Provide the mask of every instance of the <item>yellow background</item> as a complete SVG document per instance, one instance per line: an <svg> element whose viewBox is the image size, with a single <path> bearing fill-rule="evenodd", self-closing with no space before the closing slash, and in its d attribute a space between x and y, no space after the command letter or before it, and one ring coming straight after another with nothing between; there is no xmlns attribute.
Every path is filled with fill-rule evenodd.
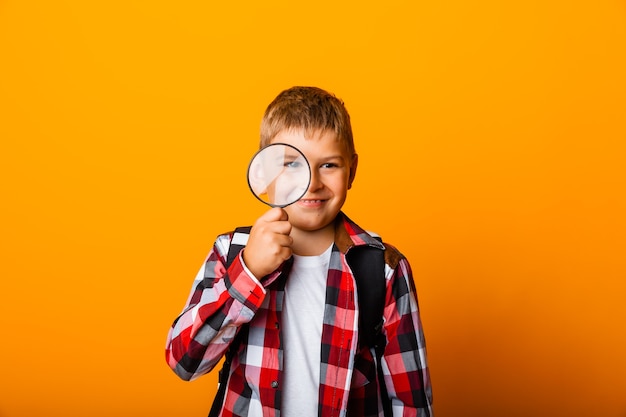
<svg viewBox="0 0 626 417"><path fill-rule="evenodd" d="M0 416L206 416L216 384L213 374L191 383L179 381L165 364L163 351L168 327L183 306L194 276L217 233L251 222L265 210L246 189L245 168L256 145L262 112L279 91L293 85L316 85L338 94L351 112L360 160L359 173L345 209L354 220L381 234L406 254L414 269L428 345L437 417L565 416L624 417L626 413L626 163L626 4L622 1L448 1L322 2L100 1L1 1L0 6L0 274Z"/></svg>

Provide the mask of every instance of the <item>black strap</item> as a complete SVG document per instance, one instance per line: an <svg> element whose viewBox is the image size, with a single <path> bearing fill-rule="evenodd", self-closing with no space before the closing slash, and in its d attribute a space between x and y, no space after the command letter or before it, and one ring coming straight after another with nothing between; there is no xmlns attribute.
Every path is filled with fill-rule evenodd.
<svg viewBox="0 0 626 417"><path fill-rule="evenodd" d="M374 247L366 246L357 246L349 250L347 254L347 261L354 274L357 287L359 306L364 308L359 308L359 313L360 317L359 324L360 345L374 347L375 345L377 336L381 331L383 323L383 313L385 302L385 295L386 283L384 277L384 270L385 266L383 250Z"/></svg>
<svg viewBox="0 0 626 417"><path fill-rule="evenodd" d="M360 319L359 324L359 344L363 346L374 347L376 356L378 384L385 417L392 416L391 404L386 387L382 367L382 358L386 344L386 340L382 331L386 289L384 251L378 248L369 246L357 246L348 251L347 260L354 274L357 287Z"/></svg>

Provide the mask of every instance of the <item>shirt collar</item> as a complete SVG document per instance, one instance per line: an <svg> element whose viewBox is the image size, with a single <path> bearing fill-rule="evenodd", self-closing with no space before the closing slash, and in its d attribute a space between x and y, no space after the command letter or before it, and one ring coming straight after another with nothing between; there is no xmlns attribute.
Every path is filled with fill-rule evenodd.
<svg viewBox="0 0 626 417"><path fill-rule="evenodd" d="M335 219L335 244L340 251L345 254L348 250L354 246L366 245L376 247L382 250L386 247L378 240L351 220L342 212L340 212Z"/></svg>

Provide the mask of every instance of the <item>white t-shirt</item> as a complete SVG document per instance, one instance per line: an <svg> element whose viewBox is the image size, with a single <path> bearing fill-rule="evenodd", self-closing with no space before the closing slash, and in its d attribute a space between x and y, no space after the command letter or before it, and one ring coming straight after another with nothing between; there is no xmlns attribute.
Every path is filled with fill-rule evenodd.
<svg viewBox="0 0 626 417"><path fill-rule="evenodd" d="M281 415L288 417L318 417L318 405L321 350L321 337L325 304L326 283L332 245L320 256L294 256L294 262L285 287L282 334L284 346L283 353L284 372L283 377Z"/></svg>

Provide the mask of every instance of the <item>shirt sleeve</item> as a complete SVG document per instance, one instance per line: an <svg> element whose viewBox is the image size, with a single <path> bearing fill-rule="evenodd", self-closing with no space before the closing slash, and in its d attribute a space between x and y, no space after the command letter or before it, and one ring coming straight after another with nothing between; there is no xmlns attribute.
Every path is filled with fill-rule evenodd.
<svg viewBox="0 0 626 417"><path fill-rule="evenodd" d="M195 278L190 295L182 312L175 320L168 334L166 345L166 360L171 369L183 380L192 380L210 371L218 363L241 326L251 321L264 299L266 291L256 278L252 276L244 265L241 253L234 260L228 269L225 268L226 256L230 242L230 235L221 235L217 239L205 262Z"/></svg>
<svg viewBox="0 0 626 417"><path fill-rule="evenodd" d="M387 338L387 343L382 360L382 366L388 393L392 404L393 416L401 416L432 417L432 392L426 352L425 340L420 317L416 291L410 266L406 258L402 258L395 269L389 271L391 275L387 289L384 326Z"/></svg>

